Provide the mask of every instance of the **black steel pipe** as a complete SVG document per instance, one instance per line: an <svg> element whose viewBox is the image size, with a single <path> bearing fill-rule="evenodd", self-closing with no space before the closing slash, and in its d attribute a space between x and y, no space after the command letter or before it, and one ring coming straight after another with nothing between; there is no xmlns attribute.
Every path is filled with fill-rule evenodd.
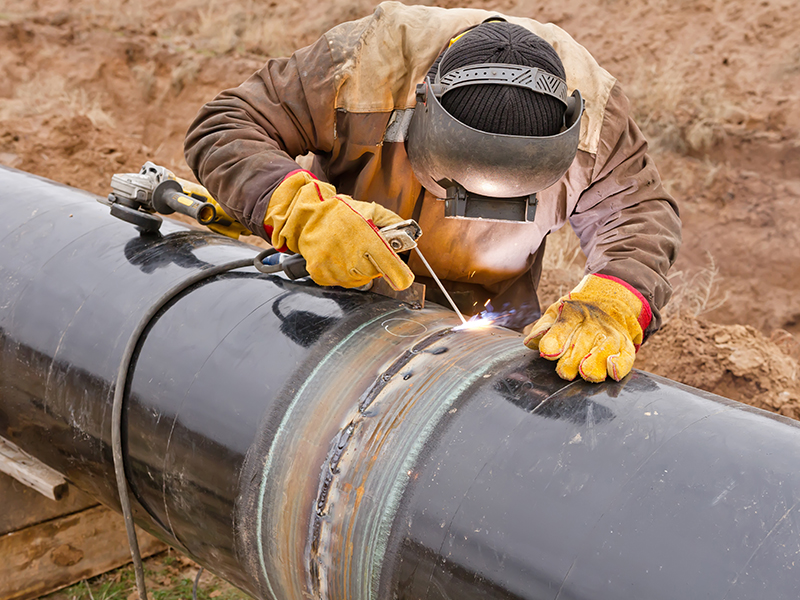
<svg viewBox="0 0 800 600"><path fill-rule="evenodd" d="M171 299L143 332L128 377L121 433L137 523L256 597L280 599L486 598L575 599L796 598L800 596L800 473L797 468L800 432L795 422L637 371L619 383L595 385L559 381L551 365L524 348L518 334L505 330L453 331L457 318L436 305L420 310L375 295L329 288L241 269L203 280ZM130 225L113 218L90 194L0 167L0 427L0 434L66 475L74 483L110 506L118 507L110 445L111 390L124 347L142 317L170 289L205 269L256 254L251 246L165 220L160 234L141 235Z"/></svg>

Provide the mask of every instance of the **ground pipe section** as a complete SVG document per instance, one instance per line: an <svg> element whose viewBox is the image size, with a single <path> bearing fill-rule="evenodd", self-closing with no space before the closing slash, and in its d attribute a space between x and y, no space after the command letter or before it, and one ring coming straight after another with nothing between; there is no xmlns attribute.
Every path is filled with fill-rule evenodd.
<svg viewBox="0 0 800 600"><path fill-rule="evenodd" d="M455 332L453 314L436 306L420 310L369 294L324 288L241 269L203 280L171 300L145 330L129 374L123 426L126 467L139 524L255 596L274 599L497 598L616 600L623 598L797 598L800 591L800 477L797 466L800 432L793 422L637 371L620 383L593 385L560 381L549 364L525 349L518 334L499 328ZM0 432L108 505L118 505L109 443L112 388L122 350L143 314L170 289L206 269L256 254L252 247L166 221L160 235L141 236L132 226L112 218L92 195L0 167L0 290Z"/></svg>

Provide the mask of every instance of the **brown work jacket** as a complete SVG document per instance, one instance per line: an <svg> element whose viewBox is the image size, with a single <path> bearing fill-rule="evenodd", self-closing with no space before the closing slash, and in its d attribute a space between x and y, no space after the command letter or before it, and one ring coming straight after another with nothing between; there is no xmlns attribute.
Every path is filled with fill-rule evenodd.
<svg viewBox="0 0 800 600"><path fill-rule="evenodd" d="M423 231L419 247L464 312L475 314L489 298L496 311L516 309L518 315L505 323L519 329L539 314L536 290L540 276L545 236L569 221L587 257L586 272L609 274L630 283L650 302L654 318L646 334L660 327L659 311L672 293L666 276L680 245L680 223L677 207L662 185L641 131L631 119L629 103L615 79L561 28L529 19L503 16L510 22L524 26L553 45L564 63L569 91L579 88L586 102L578 153L570 169L556 184L538 194L539 203L533 223L444 219L444 203L425 191L414 176L406 154L403 135L415 103L415 88L452 37L498 13L474 9L449 9L384 2L370 16L334 27L316 42L286 58L272 59L241 86L224 92L203 107L188 131L185 146L186 160L198 178L231 214L252 231L268 239L262 225L270 196L287 174L299 168L295 158L306 155L313 157L312 172L336 186L338 191L360 200L378 202L405 218L416 218ZM413 252L408 265L423 281L428 272Z"/></svg>

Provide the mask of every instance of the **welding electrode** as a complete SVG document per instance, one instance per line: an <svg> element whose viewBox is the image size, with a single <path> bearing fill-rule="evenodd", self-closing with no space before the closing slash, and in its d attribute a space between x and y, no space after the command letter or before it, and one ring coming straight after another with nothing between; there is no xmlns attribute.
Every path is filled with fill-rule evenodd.
<svg viewBox="0 0 800 600"><path fill-rule="evenodd" d="M419 249L419 247L414 247L417 253L431 275L455 312L464 325L466 325L466 321L462 314L451 297L447 292L439 279L436 275L432 268Z"/></svg>

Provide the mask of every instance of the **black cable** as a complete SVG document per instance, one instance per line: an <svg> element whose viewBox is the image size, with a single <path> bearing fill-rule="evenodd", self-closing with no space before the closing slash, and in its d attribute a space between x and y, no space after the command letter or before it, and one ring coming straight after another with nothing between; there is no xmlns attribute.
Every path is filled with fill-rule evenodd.
<svg viewBox="0 0 800 600"><path fill-rule="evenodd" d="M192 598L193 600L197 600L197 594L198 584L201 576L204 570L205 569L201 566L197 573L197 574L194 581L192 592Z"/></svg>
<svg viewBox="0 0 800 600"><path fill-rule="evenodd" d="M121 440L122 434L122 407L131 361L143 333L157 313L171 300L186 289L203 280L234 269L253 266L253 258L248 258L230 262L200 271L189 278L176 284L158 298L142 317L129 339L122 356L115 384L111 418L113 460L121 508L125 522L128 540L134 567L137 589L140 600L147 600L147 595L141 554L134 526L127 479L125 474Z"/></svg>

